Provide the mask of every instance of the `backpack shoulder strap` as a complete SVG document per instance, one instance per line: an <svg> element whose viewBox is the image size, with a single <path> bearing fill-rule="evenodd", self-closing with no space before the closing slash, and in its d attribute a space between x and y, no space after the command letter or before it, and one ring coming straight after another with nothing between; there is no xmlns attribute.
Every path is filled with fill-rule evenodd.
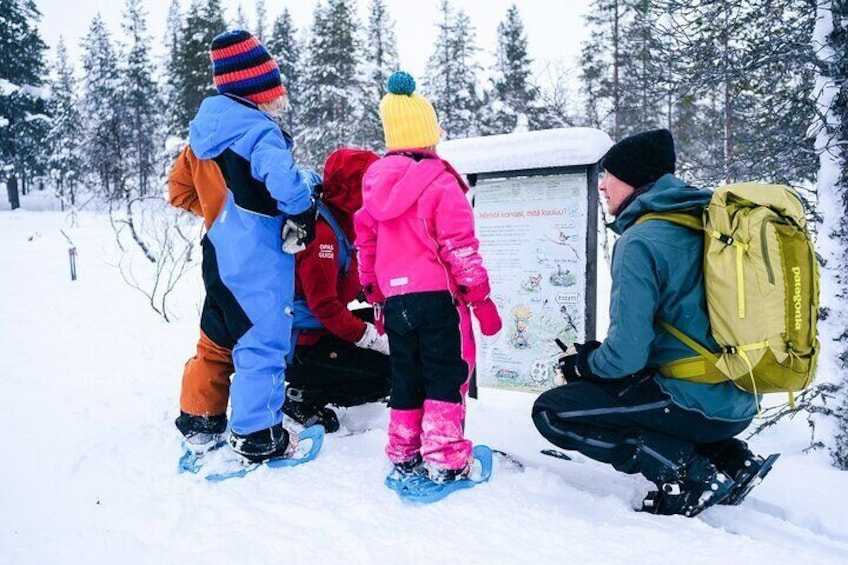
<svg viewBox="0 0 848 565"><path fill-rule="evenodd" d="M696 231L703 231L704 227L702 218L695 214L694 210L690 211L649 212L637 218L637 223L641 223L645 221L654 220L665 220L675 224L689 228Z"/></svg>
<svg viewBox="0 0 848 565"><path fill-rule="evenodd" d="M340 277L344 277L348 274L352 260L353 246L347 238L334 216L324 202L318 200L317 205L318 213L330 226L334 233L339 244L339 253Z"/></svg>

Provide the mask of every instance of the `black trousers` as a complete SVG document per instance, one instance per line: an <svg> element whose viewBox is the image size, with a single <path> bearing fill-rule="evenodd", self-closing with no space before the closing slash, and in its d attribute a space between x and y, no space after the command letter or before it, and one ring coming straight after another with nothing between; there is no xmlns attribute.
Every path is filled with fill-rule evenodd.
<svg viewBox="0 0 848 565"><path fill-rule="evenodd" d="M405 410L421 408L425 399L445 401L459 404L463 402L461 390L469 375L469 367L462 355L462 341L459 312L451 294L445 291L415 293L391 297L387 300L384 308L385 324L391 350L392 383L391 408Z"/></svg>
<svg viewBox="0 0 848 565"><path fill-rule="evenodd" d="M653 482L658 483L681 478L687 466L703 453L720 452L723 444L748 427L752 419L736 422L713 420L697 412L677 407L651 376L635 377L605 381L579 381L550 390L540 395L533 407L533 422L544 437L561 448L577 451L595 460L610 464L619 471L631 474L640 473Z"/></svg>
<svg viewBox="0 0 848 565"><path fill-rule="evenodd" d="M380 400L387 397L390 391L391 373L389 357L375 351L360 348L333 335L323 335L316 344L309 346L296 346L293 358L287 367L286 380L290 386L301 389L319 404L333 404L341 406L352 406ZM373 321L373 310L369 308L352 311L355 315L366 321Z"/></svg>

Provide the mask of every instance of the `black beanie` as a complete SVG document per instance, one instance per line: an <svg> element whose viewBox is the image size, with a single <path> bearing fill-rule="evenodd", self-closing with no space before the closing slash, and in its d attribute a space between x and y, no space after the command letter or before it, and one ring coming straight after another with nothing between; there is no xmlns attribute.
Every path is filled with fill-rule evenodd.
<svg viewBox="0 0 848 565"><path fill-rule="evenodd" d="M617 178L638 189L649 183L654 182L664 175L675 172L676 157L673 138L671 132L666 129L657 129L636 134L623 139L611 147L601 161L600 167Z"/></svg>

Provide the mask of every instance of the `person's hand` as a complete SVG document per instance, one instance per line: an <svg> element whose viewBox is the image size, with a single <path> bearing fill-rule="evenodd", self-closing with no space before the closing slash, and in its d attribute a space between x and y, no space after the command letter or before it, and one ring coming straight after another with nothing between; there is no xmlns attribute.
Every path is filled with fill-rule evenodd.
<svg viewBox="0 0 848 565"><path fill-rule="evenodd" d="M363 289L367 302L373 305L385 303L386 299L379 286L376 282L366 284Z"/></svg>
<svg viewBox="0 0 848 565"><path fill-rule="evenodd" d="M362 338L355 343L356 346L365 349L370 349L378 352L384 355L389 355L390 353L388 338L387 334L380 334L377 329L373 324L366 322L366 328Z"/></svg>
<svg viewBox="0 0 848 565"><path fill-rule="evenodd" d="M323 180L320 174L312 168L297 168L302 178L304 183L310 190L310 194L320 193L322 188Z"/></svg>
<svg viewBox="0 0 848 565"><path fill-rule="evenodd" d="M464 287L459 288L460 295L463 300L472 310L479 323L481 332L483 335L488 337L496 335L502 328L502 321L498 312L497 307L490 297L491 288L487 280L485 282L475 287L468 288Z"/></svg>
<svg viewBox="0 0 848 565"><path fill-rule="evenodd" d="M479 323L481 332L485 336L495 336L502 328L502 321L495 304L489 297L484 300L477 302L472 305L473 312Z"/></svg>
<svg viewBox="0 0 848 565"><path fill-rule="evenodd" d="M307 245L315 240L315 234L317 215L317 202L313 199L309 208L305 211L288 217L285 222L282 229L283 251L290 254L294 254L305 249Z"/></svg>
<svg viewBox="0 0 848 565"><path fill-rule="evenodd" d="M590 352L598 348L601 344L597 341L591 341L584 344L573 344L578 353L561 357L558 363L559 369L567 383L575 382L579 380L599 379L591 370L588 364L588 356Z"/></svg>

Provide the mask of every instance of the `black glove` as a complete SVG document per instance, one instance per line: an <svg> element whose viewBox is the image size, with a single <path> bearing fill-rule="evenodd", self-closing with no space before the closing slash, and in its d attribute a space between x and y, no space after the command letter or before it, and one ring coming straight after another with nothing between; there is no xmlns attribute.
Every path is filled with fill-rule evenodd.
<svg viewBox="0 0 848 565"><path fill-rule="evenodd" d="M288 253L293 254L303 250L310 243L315 240L315 232L317 216L317 201L313 199L309 208L305 211L301 213L289 216L286 220L282 228L283 250Z"/></svg>
<svg viewBox="0 0 848 565"><path fill-rule="evenodd" d="M598 348L602 344L597 341L591 341L584 344L574 343L577 354L562 357L558 362L558 366L567 383L575 382L579 380L585 380L600 379L590 369L588 363L588 356L590 352Z"/></svg>

